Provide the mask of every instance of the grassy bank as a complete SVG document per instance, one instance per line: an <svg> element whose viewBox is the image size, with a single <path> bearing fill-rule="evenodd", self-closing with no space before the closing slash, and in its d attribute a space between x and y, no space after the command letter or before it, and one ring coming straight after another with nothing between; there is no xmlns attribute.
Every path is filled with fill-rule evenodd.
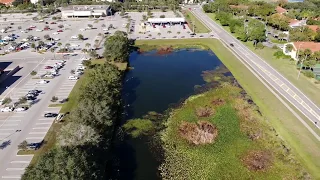
<svg viewBox="0 0 320 180"><path fill-rule="evenodd" d="M141 41L143 40L136 41L136 45L143 47L147 45L156 46L168 46L177 47L190 46L194 44L203 45L204 48L209 47L232 73L234 76L245 90L253 99L255 103L259 106L260 110L265 118L276 130L279 134L280 138L283 138L290 146L293 150L293 152L300 161L316 179L320 179L320 174L318 170L320 169L320 144L309 132L283 104L247 69L236 57L217 40L213 39L186 39L182 40L161 40Z"/></svg>
<svg viewBox="0 0 320 180"><path fill-rule="evenodd" d="M207 33L211 31L201 22L188 10L184 10L183 13L183 14L185 17L190 29L191 29L192 32L193 30L193 24L194 26L194 30L195 32L193 33Z"/></svg>
<svg viewBox="0 0 320 180"><path fill-rule="evenodd" d="M174 110L170 117L166 123L166 128L161 135L164 143L165 155L165 159L161 167L162 173L165 179L171 179L168 177L175 177L175 179L268 179L272 180L277 179L289 179L301 177L303 173L303 169L300 164L295 162L290 152L287 152L283 146L281 141L263 119L263 117L256 111L256 107L245 100L240 95L242 89L231 85L224 84L223 86L209 91L203 94L191 97L185 102L181 108ZM210 135L205 135L200 141L206 145L198 145L198 138L193 138L188 135L194 132L194 125L203 123L206 122L206 131L215 135L214 141L209 141ZM253 154L264 157L255 159L249 154ZM209 131L210 124L216 127ZM255 164L260 164L261 169L256 168ZM207 141L202 140L207 138Z"/></svg>

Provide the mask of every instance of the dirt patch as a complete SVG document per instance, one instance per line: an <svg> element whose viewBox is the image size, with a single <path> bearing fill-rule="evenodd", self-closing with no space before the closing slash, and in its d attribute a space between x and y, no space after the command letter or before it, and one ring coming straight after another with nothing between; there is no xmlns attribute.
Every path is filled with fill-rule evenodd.
<svg viewBox="0 0 320 180"><path fill-rule="evenodd" d="M242 160L245 165L249 170L254 171L266 171L272 164L272 153L268 151L250 151Z"/></svg>
<svg viewBox="0 0 320 180"><path fill-rule="evenodd" d="M172 53L173 49L172 47L162 47L158 49L157 52L158 55L164 55Z"/></svg>
<svg viewBox="0 0 320 180"><path fill-rule="evenodd" d="M218 98L216 100L215 98L212 102L213 106L214 105L220 106L225 104L226 103L225 100Z"/></svg>
<svg viewBox="0 0 320 180"><path fill-rule="evenodd" d="M218 134L218 131L216 127L212 124L206 121L200 121L196 123L182 122L182 123L179 128L179 133L181 137L187 140L190 144L199 145L209 144L213 143L216 138Z"/></svg>
<svg viewBox="0 0 320 180"><path fill-rule="evenodd" d="M208 107L199 107L197 108L196 109L196 115L199 117L208 117L214 114L214 110L212 108Z"/></svg>

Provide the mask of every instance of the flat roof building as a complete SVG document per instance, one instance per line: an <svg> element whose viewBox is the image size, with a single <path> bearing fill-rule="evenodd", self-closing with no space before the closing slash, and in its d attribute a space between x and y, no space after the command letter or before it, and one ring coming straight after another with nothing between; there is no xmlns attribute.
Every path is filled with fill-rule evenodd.
<svg viewBox="0 0 320 180"><path fill-rule="evenodd" d="M172 23L174 24L181 23L179 24L184 23L186 22L185 19L185 18L148 18L147 23L154 24L161 24Z"/></svg>
<svg viewBox="0 0 320 180"><path fill-rule="evenodd" d="M111 14L111 9L109 5L71 5L73 6L62 7L61 10L62 18L81 18L92 17L96 17L107 16Z"/></svg>

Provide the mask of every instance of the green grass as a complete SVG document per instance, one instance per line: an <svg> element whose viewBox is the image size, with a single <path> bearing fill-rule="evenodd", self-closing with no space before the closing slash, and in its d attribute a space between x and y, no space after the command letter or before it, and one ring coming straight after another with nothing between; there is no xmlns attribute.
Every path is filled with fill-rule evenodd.
<svg viewBox="0 0 320 180"><path fill-rule="evenodd" d="M280 157L284 154L280 139L276 137L274 133L259 114L254 111L246 102L238 97L241 89L230 85L213 90L187 101L180 109L174 110L166 124L166 128L162 134L162 138L165 143L165 149L168 154L164 166L169 166L169 170L180 175L177 179L269 179L271 180L292 177L298 177L301 172L297 171L296 168L301 170L301 166L287 161L291 159L290 154L285 154L284 158ZM179 135L179 127L182 122L197 122L201 120L210 122L218 128L218 135L213 144L199 146L190 145ZM273 154L272 166L264 172L259 172L249 171L244 165L242 160L248 152L254 150L271 151ZM198 117L194 111L199 107L206 107L215 110L216 113L208 117ZM246 134L246 132L262 132L260 139L251 141ZM217 97L226 101L225 105L213 105L212 101ZM242 113L254 118L250 119L240 115ZM251 127L247 129L242 127Z"/></svg>
<svg viewBox="0 0 320 180"><path fill-rule="evenodd" d="M300 160L314 178L319 179L320 175L319 168L320 170L320 144L310 133L286 107L263 85L241 62L226 48L217 40L213 39L185 39L183 40L151 40L153 41L142 40L136 41L136 45L141 46L149 45L154 46L179 46L196 44L199 45L203 45L210 48L231 72L248 94L252 97L254 101L259 107L263 115L267 120L274 127L281 137L289 144L297 158Z"/></svg>
<svg viewBox="0 0 320 180"><path fill-rule="evenodd" d="M60 107L64 105L62 104L49 104L48 108L49 107Z"/></svg>
<svg viewBox="0 0 320 180"><path fill-rule="evenodd" d="M183 10L184 17L185 15L186 20L188 23L189 27L191 30L192 31L193 29L193 24L192 26L193 22L195 26L195 32L193 33L206 33L210 32L210 30L192 14L189 10L185 10L184 12Z"/></svg>

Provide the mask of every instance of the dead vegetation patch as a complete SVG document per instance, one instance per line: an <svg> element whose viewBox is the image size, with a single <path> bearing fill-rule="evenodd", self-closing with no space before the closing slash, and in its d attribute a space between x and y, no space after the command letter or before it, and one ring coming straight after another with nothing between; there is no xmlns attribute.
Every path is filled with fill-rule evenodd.
<svg viewBox="0 0 320 180"><path fill-rule="evenodd" d="M196 115L199 117L208 117L214 114L214 110L212 108L205 106L207 107L200 107L196 108Z"/></svg>
<svg viewBox="0 0 320 180"><path fill-rule="evenodd" d="M206 121L200 121L196 123L182 122L180 126L179 127L179 133L182 138L187 140L190 144L199 145L209 144L213 143L216 138L218 134L218 130L217 130L216 126Z"/></svg>
<svg viewBox="0 0 320 180"><path fill-rule="evenodd" d="M225 104L226 103L225 100L224 100L220 98L216 98L218 99L214 99L212 102L213 106L214 105L220 106Z"/></svg>
<svg viewBox="0 0 320 180"><path fill-rule="evenodd" d="M158 55L164 55L169 54L173 52L173 48L171 47L162 47L158 49L157 52Z"/></svg>
<svg viewBox="0 0 320 180"><path fill-rule="evenodd" d="M249 170L254 171L266 171L272 164L272 153L269 151L250 151L242 160L245 165Z"/></svg>

